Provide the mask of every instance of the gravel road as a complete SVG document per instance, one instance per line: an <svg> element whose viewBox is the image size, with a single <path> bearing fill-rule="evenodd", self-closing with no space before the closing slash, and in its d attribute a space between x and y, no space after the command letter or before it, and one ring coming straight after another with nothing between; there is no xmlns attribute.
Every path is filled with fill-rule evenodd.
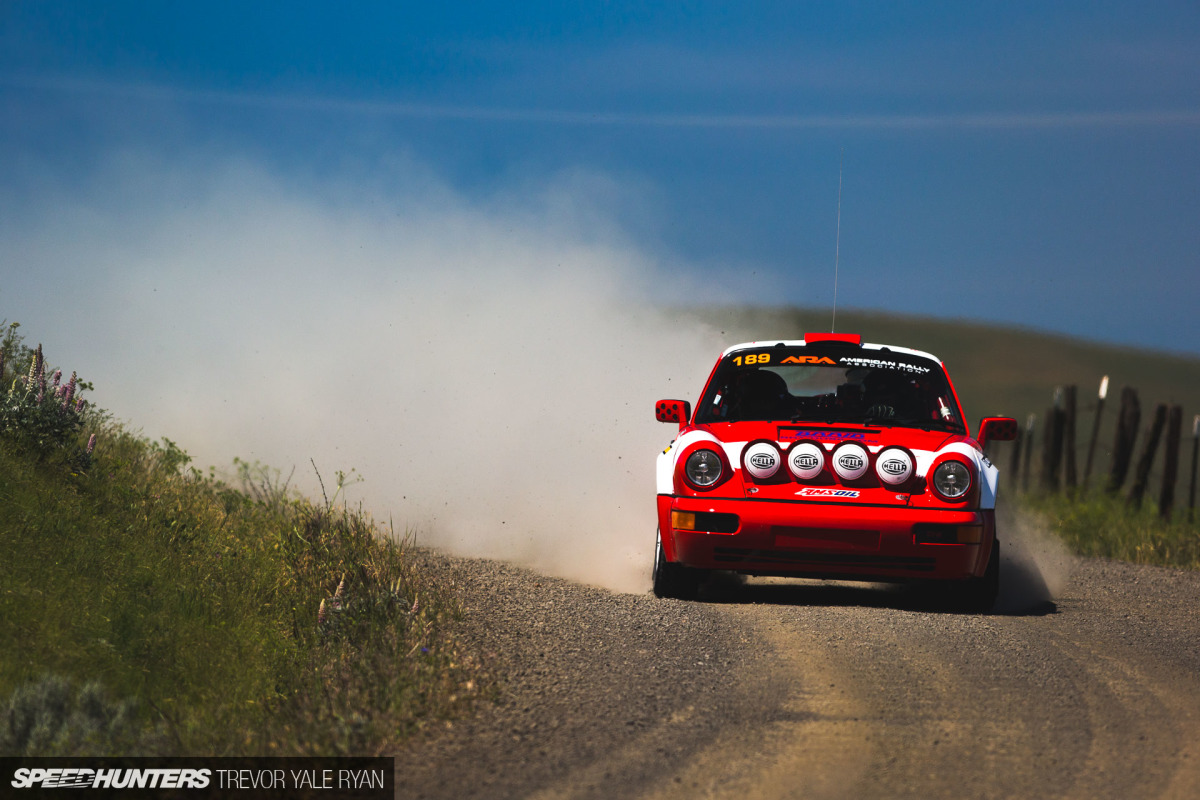
<svg viewBox="0 0 1200 800"><path fill-rule="evenodd" d="M460 586L465 604L464 634L502 675L501 698L474 717L416 740L396 758L398 796L408 798L942 798L1101 798L1200 797L1200 574L1096 560L1081 561L1055 602L1005 603L1006 613L985 616L945 613L918 590L867 585L759 580L712 585L697 603L615 593L533 573L508 564L423 553L426 567Z"/></svg>

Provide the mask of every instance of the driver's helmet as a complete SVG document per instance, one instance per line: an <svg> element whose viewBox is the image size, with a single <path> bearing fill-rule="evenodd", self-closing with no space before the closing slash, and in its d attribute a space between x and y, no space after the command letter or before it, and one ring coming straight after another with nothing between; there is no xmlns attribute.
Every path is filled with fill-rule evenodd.
<svg viewBox="0 0 1200 800"><path fill-rule="evenodd" d="M912 377L902 373L887 369L873 369L863 382L865 393L865 402L871 409L888 409L886 416L907 414L911 409L913 392Z"/></svg>
<svg viewBox="0 0 1200 800"><path fill-rule="evenodd" d="M777 373L760 369L740 373L735 382L733 389L732 410L731 417L735 419L748 420L769 420L786 416L787 411L786 400L790 396L785 379Z"/></svg>

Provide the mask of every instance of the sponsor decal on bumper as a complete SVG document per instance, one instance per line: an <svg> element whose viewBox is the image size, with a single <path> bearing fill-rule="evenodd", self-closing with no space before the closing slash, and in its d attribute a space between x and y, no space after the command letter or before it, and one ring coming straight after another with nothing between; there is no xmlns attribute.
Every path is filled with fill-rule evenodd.
<svg viewBox="0 0 1200 800"><path fill-rule="evenodd" d="M848 499L859 498L860 492L856 490L823 488L817 487L805 487L795 493L797 496L813 498L834 499L844 498Z"/></svg>

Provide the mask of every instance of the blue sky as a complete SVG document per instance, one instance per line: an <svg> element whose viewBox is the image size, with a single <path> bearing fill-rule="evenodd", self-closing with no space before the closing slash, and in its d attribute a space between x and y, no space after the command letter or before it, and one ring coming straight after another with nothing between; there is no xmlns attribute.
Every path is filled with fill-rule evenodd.
<svg viewBox="0 0 1200 800"><path fill-rule="evenodd" d="M1200 354L1200 328L1195 322L1200 273L1200 12L1195 3L874 3L334 4L10 2L0 4L0 186L0 234L23 237L21 247L0 251L0 316L37 320L30 307L51 295L33 272L60 283L74 268L39 265L34 257L73 239L90 248L81 216L55 223L54 210L68 200L119 220L164 207L187 209L189 177L241 164L299 195L337 200L358 193L402 209L422 204L414 180L475 209L527 208L536 217L548 189L572 195L575 238L617 242L654 262L657 299L828 305L832 298L839 163L844 163L838 298L843 306L1014 323L1132 345ZM113 194L114 165L130 157L143 175Z"/></svg>

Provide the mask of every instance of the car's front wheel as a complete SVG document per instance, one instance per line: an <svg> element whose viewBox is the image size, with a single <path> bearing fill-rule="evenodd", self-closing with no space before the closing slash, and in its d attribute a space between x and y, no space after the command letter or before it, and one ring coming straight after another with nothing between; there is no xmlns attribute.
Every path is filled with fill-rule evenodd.
<svg viewBox="0 0 1200 800"><path fill-rule="evenodd" d="M954 587L950 600L956 610L968 613L986 614L992 611L999 592L1000 546L998 541L994 541L989 561L984 575L967 581Z"/></svg>
<svg viewBox="0 0 1200 800"><path fill-rule="evenodd" d="M700 572L680 564L666 561L660 534L656 536L656 544L653 571L653 593L659 597L685 599L694 599L698 592L701 576Z"/></svg>

